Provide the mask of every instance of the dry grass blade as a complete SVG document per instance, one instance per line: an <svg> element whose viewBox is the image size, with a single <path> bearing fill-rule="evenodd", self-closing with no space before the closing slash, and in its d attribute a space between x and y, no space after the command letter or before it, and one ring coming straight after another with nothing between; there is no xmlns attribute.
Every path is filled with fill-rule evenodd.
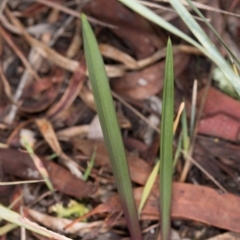
<svg viewBox="0 0 240 240"><path fill-rule="evenodd" d="M193 134L195 123L196 108L197 94L197 90L198 82L195 78L193 86L192 100L191 113L190 128L190 136L192 140Z"/></svg>
<svg viewBox="0 0 240 240"><path fill-rule="evenodd" d="M2 90L1 95L6 95L6 96L11 103L15 103L14 102L12 94L11 88L7 80L3 71L2 65L0 65L0 75L1 83L0 81L1 92Z"/></svg>
<svg viewBox="0 0 240 240"><path fill-rule="evenodd" d="M33 161L35 166L41 175L44 180L45 180L46 184L50 191L53 191L53 186L50 180L50 178L47 170L44 166L44 165L41 160L34 152L33 147L32 149L33 144L31 141L31 137L29 137L26 131L22 131L21 135L20 140L22 144L25 148L28 153Z"/></svg>
<svg viewBox="0 0 240 240"><path fill-rule="evenodd" d="M51 231L44 228L22 216L17 213L6 208L0 205L0 217L5 220L15 224L19 226L23 227L29 230L51 239L62 240L69 240L71 239L66 237Z"/></svg>
<svg viewBox="0 0 240 240"><path fill-rule="evenodd" d="M82 178L82 174L77 163L76 163L63 152L61 148L60 144L54 131L52 124L46 119L42 118L43 119L36 119L35 121L37 125L45 140L56 154L61 158L64 165L69 169L72 174L81 179Z"/></svg>
<svg viewBox="0 0 240 240"><path fill-rule="evenodd" d="M131 69L135 69L139 66L138 65L135 59L134 59L129 55L108 44L99 44L99 49L103 56L108 57L117 61L124 63L127 68Z"/></svg>
<svg viewBox="0 0 240 240"><path fill-rule="evenodd" d="M240 64L238 59L237 58L227 45L222 38L217 32L214 28L204 16L195 6L190 0L186 0L191 7L199 16L206 24L216 36L226 49L232 58L234 58L235 61L239 64Z"/></svg>
<svg viewBox="0 0 240 240"><path fill-rule="evenodd" d="M173 133L175 133L180 119L180 117L185 107L185 103L183 101L180 105L178 112L178 113L174 122L173 129Z"/></svg>
<svg viewBox="0 0 240 240"><path fill-rule="evenodd" d="M0 182L0 186L14 185L23 184L27 184L34 183L43 182L47 180L29 180L27 181L19 181L5 182Z"/></svg>
<svg viewBox="0 0 240 240"><path fill-rule="evenodd" d="M226 11L212 7L202 3L194 1L192 1L192 5L193 3L197 8L210 11L221 13L232 16L236 17L240 17L240 15L238 14L227 11ZM185 6L189 6L188 2L186 1L188 0L181 1ZM156 0L154 1L161 2L167 2L168 4L169 0Z"/></svg>

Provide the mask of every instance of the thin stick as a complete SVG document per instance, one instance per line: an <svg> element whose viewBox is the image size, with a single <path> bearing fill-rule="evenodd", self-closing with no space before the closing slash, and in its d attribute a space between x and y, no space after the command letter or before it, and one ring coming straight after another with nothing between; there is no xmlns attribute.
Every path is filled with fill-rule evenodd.
<svg viewBox="0 0 240 240"><path fill-rule="evenodd" d="M51 7L60 11L66 13L75 17L80 18L80 13L76 11L59 4L54 2L52 2L45 0L36 0L34 1L39 2L47 6ZM112 28L116 29L117 27L117 26L110 24L104 22L91 17L87 16L87 19L91 22L97 24L98 24L105 27Z"/></svg>
<svg viewBox="0 0 240 240"><path fill-rule="evenodd" d="M25 56L23 54L16 45L13 41L12 39L6 31L0 26L0 33L11 48L13 49L16 54L21 60L24 65L34 77L38 80L40 79L40 78L37 73L32 67L29 63Z"/></svg>
<svg viewBox="0 0 240 240"><path fill-rule="evenodd" d="M190 129L190 136L192 139L193 134L195 119L196 108L197 92L197 85L198 83L196 79L194 81L193 88L192 99L191 114Z"/></svg>
<svg viewBox="0 0 240 240"><path fill-rule="evenodd" d="M193 164L207 176L215 185L225 193L229 192L213 177L206 169L205 169L195 160L188 154L185 151L181 150L181 151L192 164Z"/></svg>
<svg viewBox="0 0 240 240"><path fill-rule="evenodd" d="M128 108L134 113L141 119L145 122L157 132L160 133L160 131L158 127L154 125L143 115L133 107L129 104L117 94L116 93L112 91L112 95Z"/></svg>
<svg viewBox="0 0 240 240"><path fill-rule="evenodd" d="M208 81L206 86L205 87L203 96L196 121L196 123L191 141L191 145L187 156L192 156L195 144L196 136L197 138L198 124L199 126L200 119L202 115L203 109L205 105L206 100L209 89L211 85L211 78L213 70L213 65L211 66L211 70L210 72ZM191 161L187 158L185 162L185 164L179 181L182 182L184 182L186 179L188 173L191 167Z"/></svg>

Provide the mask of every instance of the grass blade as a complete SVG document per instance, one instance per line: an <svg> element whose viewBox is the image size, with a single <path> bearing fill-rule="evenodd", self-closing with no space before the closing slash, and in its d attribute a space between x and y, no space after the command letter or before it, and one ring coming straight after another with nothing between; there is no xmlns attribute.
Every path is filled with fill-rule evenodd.
<svg viewBox="0 0 240 240"><path fill-rule="evenodd" d="M87 181L88 178L94 165L95 160L96 156L96 147L94 147L93 153L88 164L87 168L84 173L83 178L84 181Z"/></svg>
<svg viewBox="0 0 240 240"><path fill-rule="evenodd" d="M216 64L221 70L228 79L231 82L238 93L240 96L240 80L238 76L234 73L230 66L215 47L211 41L203 30L189 12L183 4L178 0L169 0L169 1L173 7L185 23L195 36L205 49L208 53L207 56L216 63Z"/></svg>
<svg viewBox="0 0 240 240"><path fill-rule="evenodd" d="M172 182L173 160L173 129L174 107L174 80L173 61L172 44L169 38L167 46L167 51L165 71L164 82L163 101L163 105L161 123L160 161L160 198L161 220L161 239L166 240L169 238L170 224L171 199L172 191Z"/></svg>
<svg viewBox="0 0 240 240"><path fill-rule="evenodd" d="M28 153L32 159L34 163L34 164L44 180L49 190L53 192L54 188L52 184L47 170L44 166L40 158L35 154L33 149L31 145L26 138L23 137L22 141L25 148Z"/></svg>
<svg viewBox="0 0 240 240"><path fill-rule="evenodd" d="M157 162L154 167L148 178L146 183L143 189L143 190L140 202L138 209L138 213L139 219L142 210L146 202L148 197L149 197L151 190L156 179L157 175L158 174L160 165L160 161L157 161Z"/></svg>
<svg viewBox="0 0 240 240"><path fill-rule="evenodd" d="M121 135L117 120L107 76L104 66L102 57L99 51L97 42L90 25L87 20L85 15L81 15L82 23L84 48L88 70L98 115L99 117L106 145L109 155L112 168L120 198L125 216L131 236L133 240L141 240L142 238L135 204L132 189L126 157Z"/></svg>
<svg viewBox="0 0 240 240"><path fill-rule="evenodd" d="M193 1L187 0L186 0L191 8L195 11L198 15L205 23L211 30L223 45L235 61L239 64L240 64L239 60L238 60L234 54L227 45L221 37L210 23L198 9L192 2Z"/></svg>
<svg viewBox="0 0 240 240"><path fill-rule="evenodd" d="M183 5L179 0L168 0L189 28L198 39L201 44L200 44L162 18L148 8L142 5L135 0L118 0L133 10L161 27L183 39L189 43L196 47L217 65L221 70L230 82L231 82L240 96L240 80L238 76L234 73L232 69L219 52L214 46L192 16Z"/></svg>
<svg viewBox="0 0 240 240"><path fill-rule="evenodd" d="M140 202L138 209L138 216L140 217L141 212L143 208L150 193L159 171L160 165L160 161L157 161L157 162L154 167L148 178L143 190ZM174 121L173 128L173 135L174 135L176 130L179 123L180 117L185 106L185 104L183 101L180 105L177 116L176 117ZM175 167L178 158L181 152L181 144L178 144L178 146L177 151L176 151L174 160L173 167ZM181 139L180 142L182 141Z"/></svg>

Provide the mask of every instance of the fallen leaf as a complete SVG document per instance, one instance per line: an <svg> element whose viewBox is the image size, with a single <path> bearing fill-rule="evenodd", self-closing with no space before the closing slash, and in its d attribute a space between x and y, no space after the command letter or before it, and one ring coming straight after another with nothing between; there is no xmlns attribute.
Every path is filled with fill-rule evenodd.
<svg viewBox="0 0 240 240"><path fill-rule="evenodd" d="M158 63L141 70L127 74L120 78L116 78L111 80L111 84L113 91L114 91L121 95L140 100L148 98L153 95L160 92L162 90L163 86L164 71L165 67L165 63L166 62L162 61ZM189 59L187 55L181 54L174 54L174 62L175 76L179 75L185 67Z"/></svg>
<svg viewBox="0 0 240 240"><path fill-rule="evenodd" d="M199 133L224 139L232 141L240 141L240 122L239 124L240 116L240 111L235 110L240 108L240 102L232 98L212 87L211 86L206 97L206 101L203 112L203 117L200 121L198 131ZM204 91L200 91L198 95L198 104L199 104L204 95Z"/></svg>
<svg viewBox="0 0 240 240"><path fill-rule="evenodd" d="M77 177L81 179L82 177L82 173L81 173L79 165L75 162L63 152L52 125L47 119L43 118L39 119L36 119L35 121L39 129L45 140L49 145L53 151L55 153L59 156L62 161L62 165L63 163L71 172L73 174Z"/></svg>
<svg viewBox="0 0 240 240"><path fill-rule="evenodd" d="M171 214L172 218L179 219L184 219L197 221L220 228L240 233L240 197L228 193L224 194L218 192L217 190L206 187L183 183L173 183L172 207ZM141 219L144 220L159 220L159 187L155 185L148 199L142 212ZM111 197L104 203L93 209L94 214L104 212L118 212L122 211L119 196L117 195ZM141 198L143 188L134 188L134 195L137 207Z"/></svg>
<svg viewBox="0 0 240 240"><path fill-rule="evenodd" d="M119 27L116 29L109 29L130 47L134 52L138 59L144 58L154 53L156 49L159 49L163 47L163 43L156 34L148 21L139 15L133 12L126 8L120 3L117 1L100 0L96 1L91 1L86 4L83 9L85 13L86 12L100 20L106 22L108 22Z"/></svg>
<svg viewBox="0 0 240 240"><path fill-rule="evenodd" d="M71 141L76 149L80 150L83 153L88 156L91 156L93 152L95 147L96 147L96 152L95 165L98 166L109 166L110 168L110 163L109 158L106 147L104 141L94 140L83 140L75 138L71 140ZM127 154L127 158L129 166L130 173L132 181L142 185L146 184L146 180L147 180L152 168L143 160L139 158L136 156L131 155L130 153L126 152Z"/></svg>
<svg viewBox="0 0 240 240"><path fill-rule="evenodd" d="M240 139L240 125L239 120L233 119L235 118L229 117L227 114L221 113L212 116L201 119L199 124L198 131L199 134L203 134L205 135L212 136L232 141L239 141Z"/></svg>
<svg viewBox="0 0 240 240"><path fill-rule="evenodd" d="M72 196L78 198L88 197L93 194L95 190L92 184L85 182L82 180L77 178L64 168L55 163L51 161L48 161L43 158L41 158L42 161L49 174L50 179L54 187L61 192L67 195ZM32 180L36 180L41 179L41 177L29 155L14 149L0 149L0 161L3 173L15 176L23 179Z"/></svg>
<svg viewBox="0 0 240 240"><path fill-rule="evenodd" d="M211 87L208 92L203 112L203 117L205 117L216 114L221 113L227 114L227 115L236 119L240 120L240 111L235 110L240 108L240 102L230 97L218 90L212 87ZM198 103L200 103L204 93L204 91L200 91L198 95Z"/></svg>

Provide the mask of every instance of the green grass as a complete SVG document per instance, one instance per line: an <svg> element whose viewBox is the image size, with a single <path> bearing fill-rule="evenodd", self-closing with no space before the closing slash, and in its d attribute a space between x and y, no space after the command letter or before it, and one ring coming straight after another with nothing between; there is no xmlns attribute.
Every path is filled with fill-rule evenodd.
<svg viewBox="0 0 240 240"><path fill-rule="evenodd" d="M226 77L232 84L240 96L240 79L235 73L232 68L219 52L203 30L196 21L183 4L178 0L169 0L169 2L176 11L181 19L182 19L191 31L195 36L197 38L198 42L191 38L183 32L162 18L154 12L148 8L144 6L135 0L118 0L128 7L134 11L138 13L147 19L177 36L199 49L199 50L216 64L221 70Z"/></svg>
<svg viewBox="0 0 240 240"><path fill-rule="evenodd" d="M137 212L133 195L132 188L128 166L120 130L118 124L117 118L110 89L109 82L104 66L103 60L98 48L98 45L95 36L89 23L83 14L81 18L82 22L82 26L84 49L86 60L88 70L96 107L109 156L111 165L119 194L123 210L131 236L133 240L140 240L142 239L139 221L138 220Z"/></svg>
<svg viewBox="0 0 240 240"><path fill-rule="evenodd" d="M160 199L161 221L161 239L166 240L169 238L170 226L171 203L172 189L172 183L173 161L173 130L174 108L174 81L173 60L172 45L170 40L168 40L166 60L164 81L163 102L161 122L161 127L160 150Z"/></svg>

